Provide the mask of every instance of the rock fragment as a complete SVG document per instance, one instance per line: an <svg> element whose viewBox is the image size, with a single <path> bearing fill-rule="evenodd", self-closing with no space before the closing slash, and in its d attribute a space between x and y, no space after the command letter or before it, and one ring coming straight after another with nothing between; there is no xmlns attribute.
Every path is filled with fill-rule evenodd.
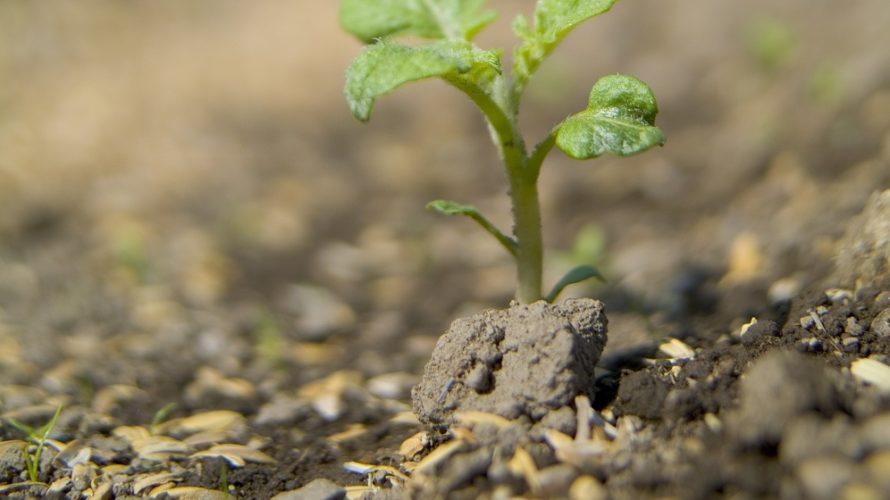
<svg viewBox="0 0 890 500"><path fill-rule="evenodd" d="M871 331L880 336L885 337L890 337L890 308L886 308L879 312L875 317L871 323Z"/></svg>
<svg viewBox="0 0 890 500"><path fill-rule="evenodd" d="M326 289L307 285L293 285L282 299L282 305L290 312L296 316L294 324L298 336L303 340L322 341L334 334L347 330L355 325L356 319L355 313L350 306L341 300L332 292Z"/></svg>
<svg viewBox="0 0 890 500"><path fill-rule="evenodd" d="M283 492L272 497L272 500L341 500L346 498L346 490L329 480L324 478L320 478L312 481L300 488Z"/></svg>
<svg viewBox="0 0 890 500"><path fill-rule="evenodd" d="M881 275L890 269L890 190L886 190L880 193L873 194L867 203L861 215L852 221L847 232L842 241L836 262L835 280L842 284L853 284L858 277L867 278Z"/></svg>
<svg viewBox="0 0 890 500"><path fill-rule="evenodd" d="M836 391L822 363L797 353L773 350L756 361L741 380L740 408L733 417L732 421L741 441L752 444L774 444L778 442L787 424L796 416L812 410L831 415L838 405Z"/></svg>
<svg viewBox="0 0 890 500"><path fill-rule="evenodd" d="M806 498L819 499L827 499L837 498L838 491L851 480L854 472L854 464L848 459L838 455L821 455L808 459L797 468L796 473Z"/></svg>
<svg viewBox="0 0 890 500"><path fill-rule="evenodd" d="M851 372L854 377L876 387L881 393L890 394L890 366L871 358L864 358L854 361L851 365Z"/></svg>

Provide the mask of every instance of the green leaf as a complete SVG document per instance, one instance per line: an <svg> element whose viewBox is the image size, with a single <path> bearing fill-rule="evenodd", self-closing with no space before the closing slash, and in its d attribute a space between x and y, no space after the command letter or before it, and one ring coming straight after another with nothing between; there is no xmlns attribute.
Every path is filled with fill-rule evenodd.
<svg viewBox="0 0 890 500"><path fill-rule="evenodd" d="M620 156L627 156L644 151L656 145L664 145L665 138L661 130L653 125L659 108L652 92L645 83L633 77L621 75L610 75L599 80L592 88L587 109L570 117L560 124L556 133L556 145L570 157L578 159L594 158L608 152Z"/></svg>
<svg viewBox="0 0 890 500"><path fill-rule="evenodd" d="M529 27L529 22L521 15L514 21L513 30L523 43L516 49L514 68L518 81L524 84L542 61L575 27L587 20L610 10L617 0L538 0L534 15L534 28Z"/></svg>
<svg viewBox="0 0 890 500"><path fill-rule="evenodd" d="M170 402L165 405L158 410L154 415L150 424L149 429L152 435L156 434L156 430L160 424L167 420L172 413L178 406L176 402Z"/></svg>
<svg viewBox="0 0 890 500"><path fill-rule="evenodd" d="M484 229L497 239L511 255L516 256L518 246L515 240L505 235L499 230L472 205L467 205L448 200L436 200L427 204L427 208L441 214L450 216L457 215L462 215L470 218L475 221Z"/></svg>
<svg viewBox="0 0 890 500"><path fill-rule="evenodd" d="M380 41L370 46L361 53L347 70L345 90L346 99L354 116L361 121L367 121L377 98L408 82L434 77L442 77L454 83L460 81L468 86L485 87L500 74L501 70L498 52L480 50L469 42L460 40L434 42L423 46L415 47Z"/></svg>
<svg viewBox="0 0 890 500"><path fill-rule="evenodd" d="M393 35L412 35L430 39L443 38L469 40L479 31L494 20L496 14L492 11L480 11L486 0L342 0L340 6L339 19L343 28L368 44L375 39Z"/></svg>
<svg viewBox="0 0 890 500"><path fill-rule="evenodd" d="M556 42L582 22L608 11L617 0L538 0L535 12L535 24L536 32L542 36L546 42Z"/></svg>
<svg viewBox="0 0 890 500"><path fill-rule="evenodd" d="M547 295L544 300L552 304L565 287L588 279L595 278L605 282L605 278L596 268L586 265L573 268L569 271L561 278Z"/></svg>
<svg viewBox="0 0 890 500"><path fill-rule="evenodd" d="M35 429L13 418L7 418L7 422L16 429L30 438L32 435L36 435Z"/></svg>

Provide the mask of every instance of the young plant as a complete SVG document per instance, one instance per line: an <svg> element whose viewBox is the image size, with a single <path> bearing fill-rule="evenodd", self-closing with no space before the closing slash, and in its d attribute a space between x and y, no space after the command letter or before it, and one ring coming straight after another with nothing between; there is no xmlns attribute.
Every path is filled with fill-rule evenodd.
<svg viewBox="0 0 890 500"><path fill-rule="evenodd" d="M178 405L174 402L170 402L165 405L156 411L149 426L149 433L152 435L158 435L161 424L168 420L171 414L176 410Z"/></svg>
<svg viewBox="0 0 890 500"><path fill-rule="evenodd" d="M518 276L517 300L528 303L544 298L553 301L564 287L592 277L600 277L599 272L588 265L570 270L545 297L542 292L542 235L537 183L542 163L555 146L574 159L591 159L606 153L622 156L635 154L664 143L664 134L653 124L658 110L655 97L646 84L636 78L619 74L603 77L592 87L586 109L569 117L557 125L529 151L519 129L518 120L520 101L529 81L540 65L572 30L581 23L609 10L616 0L537 0L532 24L523 16L517 17L512 26L520 42L514 49L512 71L508 73L501 64L502 50L483 50L472 42L473 36L495 19L495 13L483 9L486 0L342 0L339 13L341 25L368 45L347 70L345 95L353 115L362 122L369 119L376 100L405 83L435 77L442 79L466 94L485 116L508 178L514 223L512 237L499 230L473 206L442 200L431 202L429 208L447 215L464 215L476 221L515 258ZM415 46L395 41L401 35L427 40Z"/></svg>
<svg viewBox="0 0 890 500"><path fill-rule="evenodd" d="M31 482L38 482L40 461L42 454L49 436L55 427L62 410L61 404L56 410L50 421L42 427L36 429L29 426L12 418L8 419L9 423L15 428L26 435L27 439L30 444L25 451L25 464Z"/></svg>

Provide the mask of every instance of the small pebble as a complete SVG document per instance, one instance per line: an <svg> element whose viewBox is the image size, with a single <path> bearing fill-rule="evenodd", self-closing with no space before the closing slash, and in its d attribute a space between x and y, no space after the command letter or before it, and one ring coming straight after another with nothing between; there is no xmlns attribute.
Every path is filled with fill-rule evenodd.
<svg viewBox="0 0 890 500"><path fill-rule="evenodd" d="M752 317L750 321L741 326L739 334L740 337L744 337L745 335L748 331L753 325L757 324L758 321L756 317Z"/></svg>
<svg viewBox="0 0 890 500"><path fill-rule="evenodd" d="M329 480L324 478L320 478L312 481L300 488L293 490L282 492L272 497L272 500L340 500L346 498L346 490Z"/></svg>
<svg viewBox="0 0 890 500"><path fill-rule="evenodd" d="M469 373L466 381L468 386L478 393L484 393L491 390L493 383L491 370L485 365L479 362Z"/></svg>
<svg viewBox="0 0 890 500"><path fill-rule="evenodd" d="M752 319L752 323L749 323L741 336L742 343L748 345L752 344L759 339L769 336L775 337L779 335L780 329L776 322L769 320L757 321Z"/></svg>
<svg viewBox="0 0 890 500"><path fill-rule="evenodd" d="M857 430L858 437L866 451L885 450L890 453L890 411L888 411L871 417L862 424Z"/></svg>
<svg viewBox="0 0 890 500"><path fill-rule="evenodd" d="M835 304L843 302L851 299L853 295L851 291L849 290L837 288L832 288L825 291L826 296L831 302Z"/></svg>
<svg viewBox="0 0 890 500"><path fill-rule="evenodd" d="M387 399L397 399L410 397L411 388L419 382L419 378L415 375L404 372L393 372L376 376L368 380L367 385L368 391L372 394L379 397Z"/></svg>
<svg viewBox="0 0 890 500"><path fill-rule="evenodd" d="M890 336L890 307L884 309L875 317L871 323L871 330L876 334L883 337Z"/></svg>
<svg viewBox="0 0 890 500"><path fill-rule="evenodd" d="M85 488L74 485L71 479L64 477L52 482L47 489L45 493L58 495L62 494L66 491L71 489L72 485L77 490L81 491Z"/></svg>
<svg viewBox="0 0 890 500"><path fill-rule="evenodd" d="M255 423L262 426L267 425L286 425L308 416L312 413L312 405L307 401L284 395L275 395L272 400L260 407L255 419Z"/></svg>
<svg viewBox="0 0 890 500"><path fill-rule="evenodd" d="M768 290L768 299L771 305L776 305L791 301L793 297L796 296L800 289L800 285L799 280L792 278L782 278L773 283Z"/></svg>
<svg viewBox="0 0 890 500"><path fill-rule="evenodd" d="M800 340L798 345L806 352L821 352L823 347L822 341L816 337L808 337Z"/></svg>
<svg viewBox="0 0 890 500"><path fill-rule="evenodd" d="M692 359L695 357L695 353L694 349L684 342L676 338L672 338L668 341L663 343L659 346L659 351L664 354L673 359Z"/></svg>
<svg viewBox="0 0 890 500"><path fill-rule="evenodd" d="M862 455L862 449L855 437L854 428L849 417L839 416L829 420L815 413L805 413L793 419L784 430L779 451L779 459L785 467L792 468L815 456L819 456L824 454L837 453L849 458L854 458Z"/></svg>
<svg viewBox="0 0 890 500"><path fill-rule="evenodd" d="M879 489L872 486L860 483L851 483L842 488L839 494L838 498L845 500L882 500L886 498Z"/></svg>
<svg viewBox="0 0 890 500"><path fill-rule="evenodd" d="M800 318L799 322L802 328L809 330L816 326L815 320L812 316L808 315Z"/></svg>
<svg viewBox="0 0 890 500"><path fill-rule="evenodd" d="M539 471L537 475L537 495L548 498L557 498L565 495L579 474L574 467L568 464L557 464L546 468Z"/></svg>
<svg viewBox="0 0 890 500"><path fill-rule="evenodd" d="M816 499L828 499L837 498L838 491L849 482L853 475L854 465L849 459L836 455L820 455L806 460L797 467L796 472L807 498Z"/></svg>
<svg viewBox="0 0 890 500"><path fill-rule="evenodd" d="M815 410L831 414L837 407L835 390L824 364L810 356L776 350L762 356L748 368L740 383L740 405L736 413L728 424L739 434L742 441L750 443L778 443L787 425L798 415Z"/></svg>
<svg viewBox="0 0 890 500"><path fill-rule="evenodd" d="M857 337L861 335L865 330L863 326L859 324L856 318L851 316L847 318L845 325L845 333L848 335Z"/></svg>
<svg viewBox="0 0 890 500"><path fill-rule="evenodd" d="M604 500L608 498L608 494L606 488L595 478L587 474L576 479L572 484L569 491L569 498L572 500Z"/></svg>
<svg viewBox="0 0 890 500"><path fill-rule="evenodd" d="M72 470L71 477L72 482L75 489L82 491L86 489L96 477L96 469L94 465L83 463L75 465Z"/></svg>
<svg viewBox="0 0 890 500"><path fill-rule="evenodd" d="M554 429L569 435L574 435L577 429L577 420L575 412L567 405L562 408L548 412L536 426L536 428L540 428L542 432L547 429Z"/></svg>
<svg viewBox="0 0 890 500"><path fill-rule="evenodd" d="M858 352L859 348L859 339L855 337L849 336L844 336L841 340L843 347L845 352L851 353Z"/></svg>
<svg viewBox="0 0 890 500"><path fill-rule="evenodd" d="M879 391L885 394L890 394L890 367L877 359L871 358L863 358L852 363L850 368L853 376L876 387Z"/></svg>
<svg viewBox="0 0 890 500"><path fill-rule="evenodd" d="M156 498L163 494L165 498L181 499L186 500L227 500L232 497L227 493L221 491L217 489L212 489L194 486L186 486L170 487L167 485L162 485L152 489L148 496L152 498Z"/></svg>
<svg viewBox="0 0 890 500"><path fill-rule="evenodd" d="M285 309L296 316L294 324L298 336L303 340L322 341L334 334L348 330L356 324L356 315L349 305L344 302L335 294L327 289L305 285L293 285L287 291L280 301Z"/></svg>
<svg viewBox="0 0 890 500"><path fill-rule="evenodd" d="M887 472L890 468L890 449L871 454L863 464L872 482L877 486L885 491L890 491L890 476Z"/></svg>
<svg viewBox="0 0 890 500"><path fill-rule="evenodd" d="M7 441L0 441L0 468L14 470L24 463L25 454L24 451L27 445L24 441L18 440L11 440Z"/></svg>

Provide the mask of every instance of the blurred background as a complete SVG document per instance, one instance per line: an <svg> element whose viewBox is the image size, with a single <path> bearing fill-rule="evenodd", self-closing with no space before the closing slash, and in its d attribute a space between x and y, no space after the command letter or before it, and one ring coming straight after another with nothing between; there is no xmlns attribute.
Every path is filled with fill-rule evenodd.
<svg viewBox="0 0 890 500"><path fill-rule="evenodd" d="M105 366L88 371L94 385L122 377L145 386L192 379L177 356L196 356L225 375L248 373L262 363L293 362L309 367L298 376L308 378L356 347L364 349L358 367L372 374L401 367L415 372L454 316L508 303L515 285L513 265L497 243L468 221L437 217L422 208L430 199L446 198L477 205L504 229L510 226L505 181L480 115L461 94L438 81L410 85L379 101L370 124L353 120L342 97L343 72L362 46L338 29L335 1L238 1L234 0L47 2L1 0L0 16L0 327L12 378L26 384L39 373L61 385L86 369L83 361L59 367L59 359L103 357ZM610 13L581 26L540 70L523 104L522 125L532 144L564 117L583 108L591 85L603 74L632 73L652 86L661 107L658 123L668 136L667 146L633 158L574 162L555 151L544 167L541 183L549 284L574 263L594 263L607 274L609 286L572 288L572 293L611 298L615 329L637 329L628 317L677 307L677 297L707 281L721 297L737 286L763 297L779 283L792 293L830 272L833 244L870 193L890 184L890 5L884 0L864 0L844 5L826 0L748 1L708 0L622 0ZM533 1L491 1L502 16L476 40L484 47L512 47L509 25L515 14L532 12ZM153 370L131 374L126 358L155 359ZM388 356L394 347L412 354L401 362Z"/></svg>

